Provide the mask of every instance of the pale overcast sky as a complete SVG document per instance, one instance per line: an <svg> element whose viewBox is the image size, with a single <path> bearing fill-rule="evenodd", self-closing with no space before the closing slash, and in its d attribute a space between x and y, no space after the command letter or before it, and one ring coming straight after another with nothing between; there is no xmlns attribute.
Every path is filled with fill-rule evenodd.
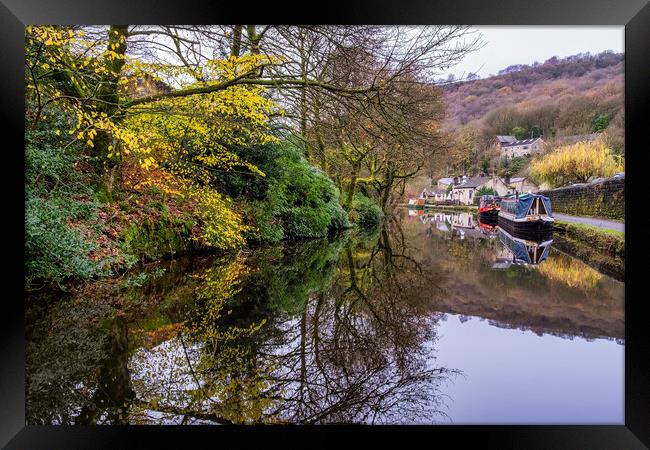
<svg viewBox="0 0 650 450"><path fill-rule="evenodd" d="M553 56L563 57L579 53L588 52L595 54L605 50L612 50L617 53L624 52L624 26L477 26L472 29L476 29L483 37L484 45L481 49L467 55L463 61L448 70L445 75L452 73L457 77L466 76L469 72L477 73L482 79L496 73L500 70L515 64L531 64L537 61L541 63Z"/></svg>

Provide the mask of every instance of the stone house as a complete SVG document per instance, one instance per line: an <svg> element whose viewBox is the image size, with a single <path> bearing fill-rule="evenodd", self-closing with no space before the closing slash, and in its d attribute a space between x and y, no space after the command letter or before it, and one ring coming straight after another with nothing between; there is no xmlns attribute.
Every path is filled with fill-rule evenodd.
<svg viewBox="0 0 650 450"><path fill-rule="evenodd" d="M517 140L512 136L503 136L497 135L496 137L497 145L501 153L501 157L511 158L517 156L517 157L529 155L535 153L541 153L544 149L544 142L541 137L521 140Z"/></svg>

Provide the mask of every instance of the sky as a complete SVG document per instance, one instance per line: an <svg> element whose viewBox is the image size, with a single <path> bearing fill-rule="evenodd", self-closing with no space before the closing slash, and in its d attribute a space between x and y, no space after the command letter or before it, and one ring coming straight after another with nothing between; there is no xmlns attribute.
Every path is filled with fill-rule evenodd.
<svg viewBox="0 0 650 450"><path fill-rule="evenodd" d="M470 72L476 73L482 78L497 74L499 70L515 64L531 64L537 61L541 63L554 56L564 57L580 53L588 52L595 54L605 50L612 50L617 53L624 52L624 26L477 26L472 28L483 36L484 46L480 49L467 55L459 64L450 68L442 77L453 74L458 78L466 76Z"/></svg>

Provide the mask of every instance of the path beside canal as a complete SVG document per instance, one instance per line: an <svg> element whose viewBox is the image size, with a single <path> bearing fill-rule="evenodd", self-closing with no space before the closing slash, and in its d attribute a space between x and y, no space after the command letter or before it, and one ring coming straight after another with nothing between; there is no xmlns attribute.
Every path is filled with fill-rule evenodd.
<svg viewBox="0 0 650 450"><path fill-rule="evenodd" d="M617 231L624 232L624 222L619 222L610 220L595 218L573 216L562 214L557 213L553 213L553 216L558 219L569 222L581 223L590 225L598 227Z"/></svg>

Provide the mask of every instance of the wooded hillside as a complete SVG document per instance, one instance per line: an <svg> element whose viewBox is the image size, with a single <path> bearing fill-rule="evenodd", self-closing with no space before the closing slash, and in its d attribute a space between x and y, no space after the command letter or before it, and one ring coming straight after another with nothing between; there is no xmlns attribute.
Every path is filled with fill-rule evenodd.
<svg viewBox="0 0 650 450"><path fill-rule="evenodd" d="M482 79L473 79L444 85L444 96L447 107L445 126L455 144L455 150L450 153L449 165L460 170L477 170L482 166L487 167L486 161L496 157L489 152L495 135L513 135L520 139L542 136L546 144L547 151L555 147L563 137L602 132L602 138L615 153L624 156L624 54L607 51L596 55L583 53L563 58L554 57L544 62L530 65L514 65L501 70L497 75Z"/></svg>

